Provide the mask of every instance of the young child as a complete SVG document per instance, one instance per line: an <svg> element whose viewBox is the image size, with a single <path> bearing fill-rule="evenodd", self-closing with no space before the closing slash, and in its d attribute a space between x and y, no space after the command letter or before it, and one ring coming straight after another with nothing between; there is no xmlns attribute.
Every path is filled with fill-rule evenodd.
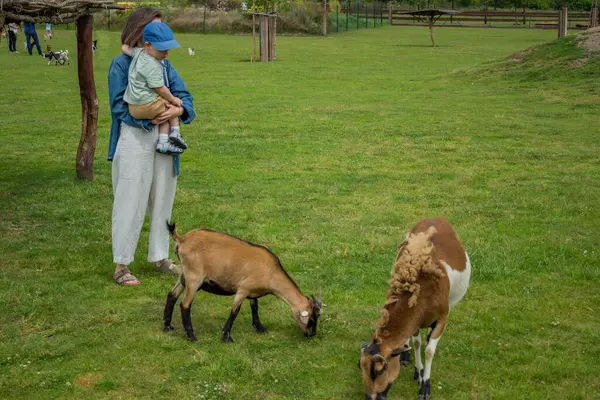
<svg viewBox="0 0 600 400"><path fill-rule="evenodd" d="M47 23L45 28L46 32L46 35L47 39L45 40L51 40L53 35L52 29L52 25L49 23Z"/></svg>
<svg viewBox="0 0 600 400"><path fill-rule="evenodd" d="M122 45L123 52L132 57L128 78L128 84L124 96L124 100L129 106L130 115L137 119L153 119L166 110L166 103L170 103L176 106L182 106L182 100L173 96L164 82L162 60L166 58L170 49L180 47L168 25L161 22L151 22L145 26L143 36L144 48L132 48L126 45ZM174 117L167 122L159 125L159 132L156 151L160 153L173 154L183 153L187 146L180 133L178 117Z"/></svg>

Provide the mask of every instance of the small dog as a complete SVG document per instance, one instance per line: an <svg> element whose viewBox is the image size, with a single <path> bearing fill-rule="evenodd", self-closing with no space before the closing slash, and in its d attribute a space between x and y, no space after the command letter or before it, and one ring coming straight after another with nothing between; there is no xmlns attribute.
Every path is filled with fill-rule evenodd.
<svg viewBox="0 0 600 400"><path fill-rule="evenodd" d="M95 40L93 42L92 49L94 56L97 50L97 42L99 41Z"/></svg>
<svg viewBox="0 0 600 400"><path fill-rule="evenodd" d="M60 50L56 52L49 52L43 56L49 60L47 65L49 65L54 61L56 66L57 65L64 65L66 61L66 63L70 66L70 61L68 57L68 50L63 51Z"/></svg>
<svg viewBox="0 0 600 400"><path fill-rule="evenodd" d="M188 52L190 56L194 56L195 54L195 49L193 48L188 48Z"/></svg>
<svg viewBox="0 0 600 400"><path fill-rule="evenodd" d="M46 49L46 53L48 53L52 52L52 46L51 44L47 44Z"/></svg>

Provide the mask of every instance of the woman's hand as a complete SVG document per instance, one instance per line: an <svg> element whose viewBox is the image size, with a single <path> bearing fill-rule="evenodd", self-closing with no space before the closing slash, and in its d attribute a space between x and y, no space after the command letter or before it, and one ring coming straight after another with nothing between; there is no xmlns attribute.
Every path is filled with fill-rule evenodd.
<svg viewBox="0 0 600 400"><path fill-rule="evenodd" d="M181 116L185 110L181 107L173 106L174 105L167 104L167 109L162 113L155 117L152 121L153 124L158 125L162 123L167 121L172 118Z"/></svg>

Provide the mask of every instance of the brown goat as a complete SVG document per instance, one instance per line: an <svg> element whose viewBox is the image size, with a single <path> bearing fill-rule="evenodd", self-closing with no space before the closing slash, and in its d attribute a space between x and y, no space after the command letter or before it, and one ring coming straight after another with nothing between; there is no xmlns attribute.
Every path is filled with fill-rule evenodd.
<svg viewBox="0 0 600 400"><path fill-rule="evenodd" d="M185 289L185 295L180 305L183 325L189 340L197 342L193 332L190 312L192 303L197 291L202 290L219 295L235 295L230 315L222 330L222 342L234 342L230 331L243 302L247 297L251 304L253 327L260 333L268 331L259 320L257 299L268 294L273 294L286 302L291 309L297 326L308 337L315 335L322 305L320 293L318 298L304 296L300 290L283 268L277 256L265 247L245 241L230 235L205 229L194 230L183 236L178 235L175 225L167 222L168 228L177 244L177 253L181 263L181 274L177 283L168 294L164 311L164 332L173 330L171 323L174 306L178 298Z"/></svg>
<svg viewBox="0 0 600 400"><path fill-rule="evenodd" d="M421 220L410 232L406 241L400 244L398 255L393 268L386 302L382 311L382 317L377 325L372 343L362 348L359 363L362 374L366 400L385 400L390 387L400 372L400 355L409 351L408 340L412 337L415 356L415 365L414 378L420 386L420 400L427 400L430 396L430 376L432 362L437 345L446 325L450 309L463 297L466 292L470 281L471 267L468 256L449 222L442 218ZM420 328L431 328L425 353L425 369L421 361L421 343Z"/></svg>

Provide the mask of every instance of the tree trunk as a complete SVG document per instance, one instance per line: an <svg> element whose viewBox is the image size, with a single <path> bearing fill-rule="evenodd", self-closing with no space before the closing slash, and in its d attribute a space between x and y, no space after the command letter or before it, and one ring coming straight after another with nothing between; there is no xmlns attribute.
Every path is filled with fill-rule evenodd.
<svg viewBox="0 0 600 400"><path fill-rule="evenodd" d="M96 93L93 70L92 37L92 30L93 22L92 15L88 14L78 18L76 22L78 72L82 109L82 131L79 145L76 157L76 173L78 178L89 180L93 180L93 164L97 138L98 116L98 101Z"/></svg>
<svg viewBox="0 0 600 400"><path fill-rule="evenodd" d="M433 27L434 23L433 18L435 17L431 16L430 19L429 26L430 36L432 43L433 47L436 47L434 34Z"/></svg>
<svg viewBox="0 0 600 400"><path fill-rule="evenodd" d="M323 0L323 36L327 36L327 0Z"/></svg>

